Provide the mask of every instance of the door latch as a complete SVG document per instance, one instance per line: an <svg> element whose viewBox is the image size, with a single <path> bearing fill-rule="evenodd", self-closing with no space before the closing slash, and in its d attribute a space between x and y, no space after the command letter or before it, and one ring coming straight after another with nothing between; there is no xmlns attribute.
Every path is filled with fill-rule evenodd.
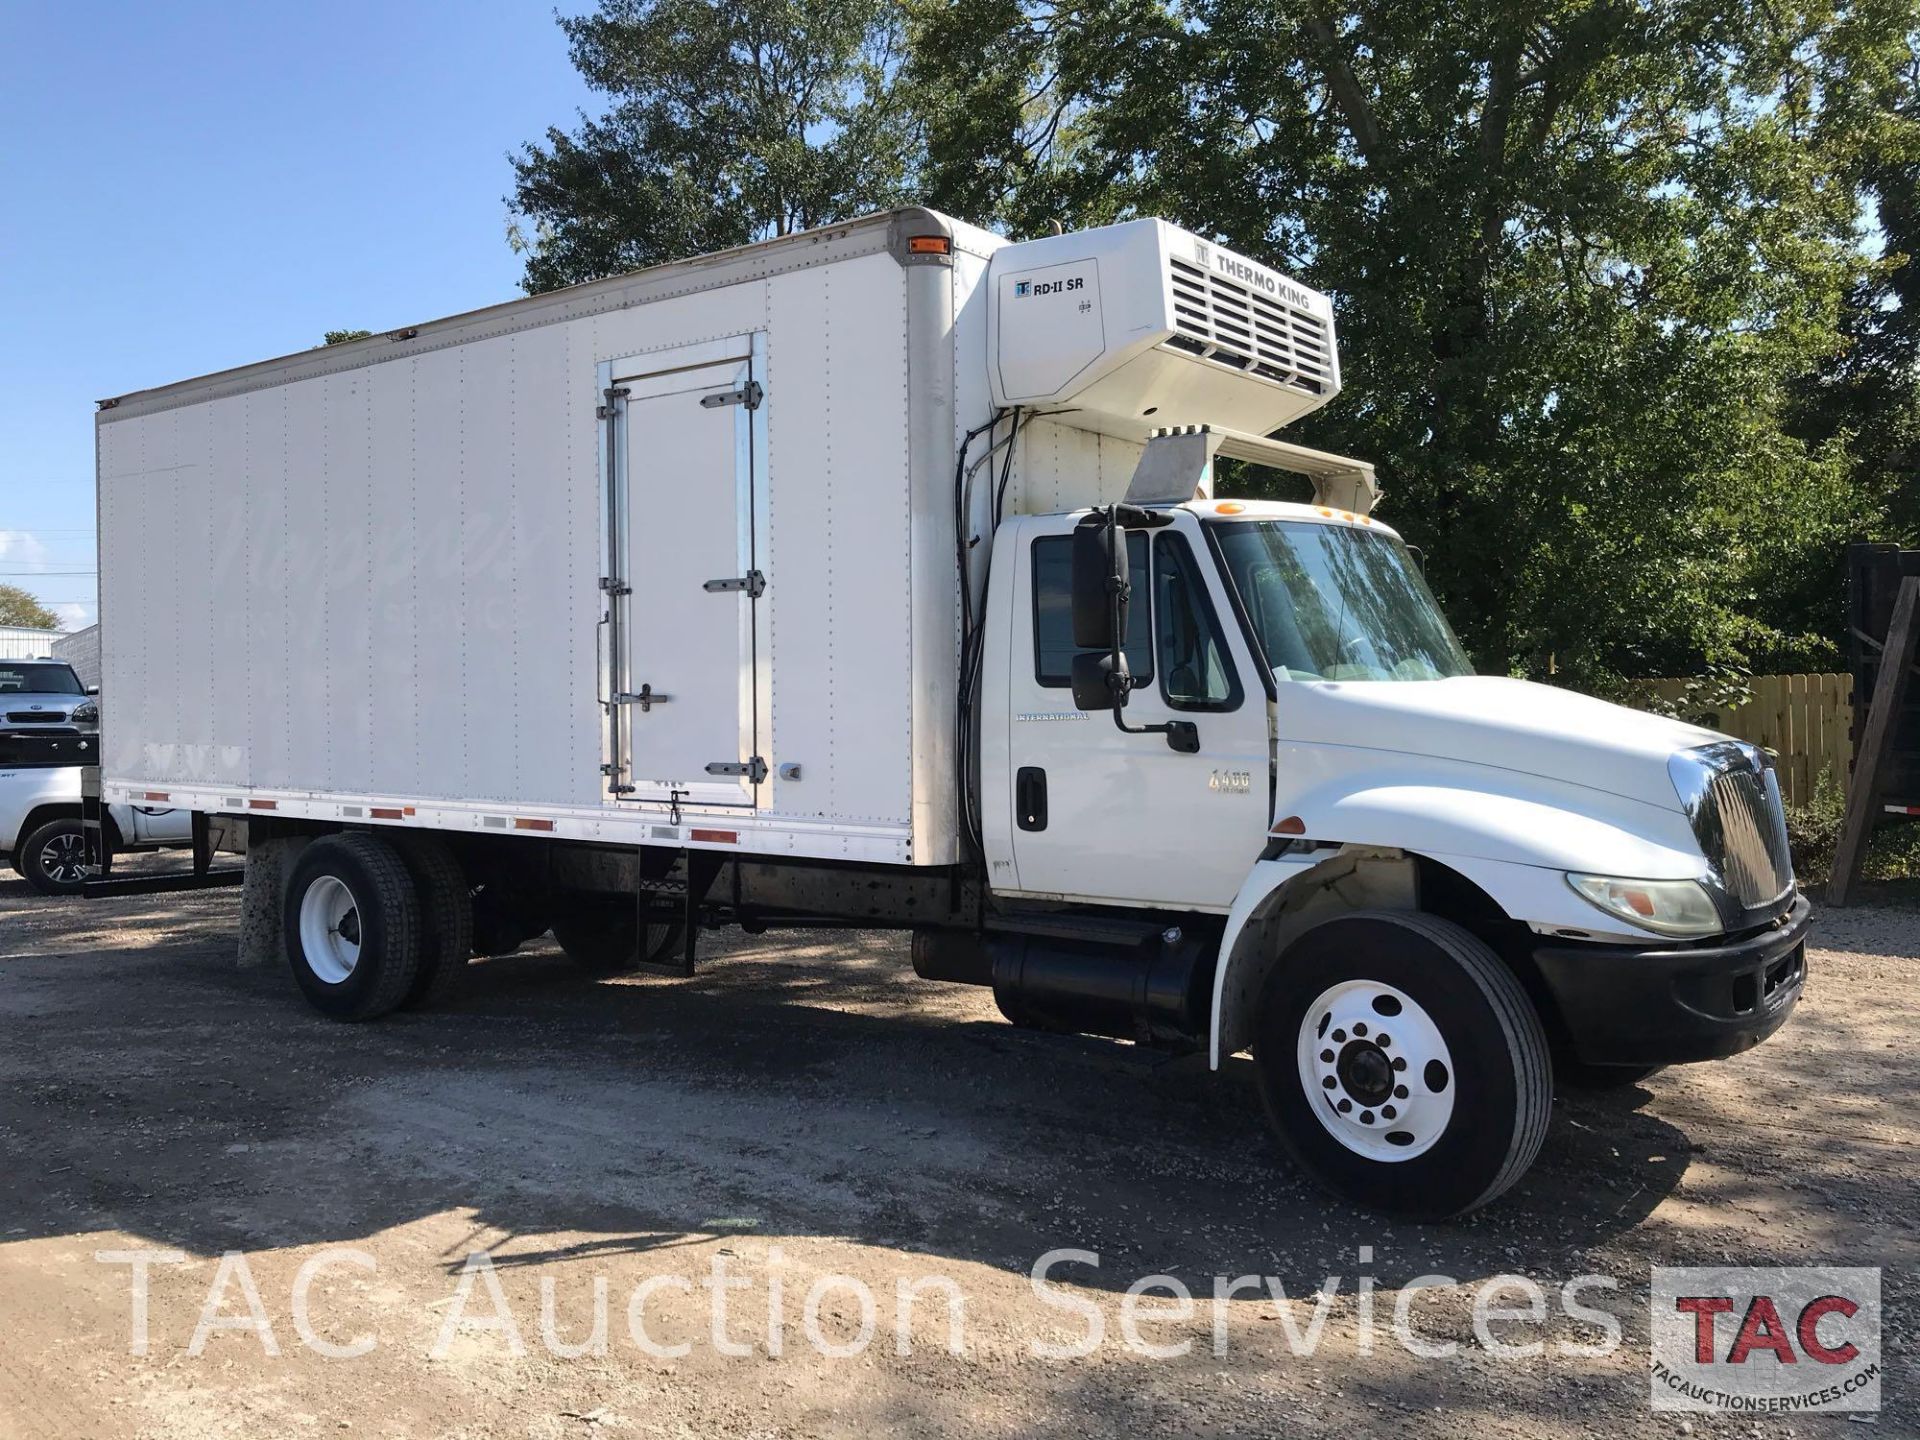
<svg viewBox="0 0 1920 1440"><path fill-rule="evenodd" d="M757 599L764 594L767 582L763 573L754 568L743 577L714 579L704 582L703 589L710 593L737 592L744 591L750 598Z"/></svg>
<svg viewBox="0 0 1920 1440"><path fill-rule="evenodd" d="M620 693L613 696L611 703L618 705L627 704L636 705L643 713L649 711L653 705L668 702L672 697L668 695L653 692L650 683L643 685L638 693Z"/></svg>
<svg viewBox="0 0 1920 1440"><path fill-rule="evenodd" d="M769 772L766 763L762 757L756 755L744 762L713 762L706 765L705 769L708 774L716 776L744 776L756 785L765 782Z"/></svg>
<svg viewBox="0 0 1920 1440"><path fill-rule="evenodd" d="M750 411L758 408L764 397L763 387L756 381L750 380L740 388L730 391L705 395L700 402L703 408L712 409L738 403Z"/></svg>
<svg viewBox="0 0 1920 1440"><path fill-rule="evenodd" d="M616 402L627 397L630 393L629 387L610 387L603 392L605 402L596 408L596 418L603 420L609 419L616 414Z"/></svg>

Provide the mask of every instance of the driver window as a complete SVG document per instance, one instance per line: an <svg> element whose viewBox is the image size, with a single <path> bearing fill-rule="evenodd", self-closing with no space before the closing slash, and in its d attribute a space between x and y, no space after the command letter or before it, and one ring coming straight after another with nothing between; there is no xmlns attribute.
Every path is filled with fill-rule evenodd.
<svg viewBox="0 0 1920 1440"><path fill-rule="evenodd" d="M1031 547L1035 660L1034 673L1037 685L1050 688L1069 687L1072 660L1077 651L1073 643L1071 612L1071 539L1066 534L1036 538ZM1153 660L1148 638L1150 606L1143 573L1148 560L1147 536L1140 531L1128 534L1128 561L1133 586L1124 651L1135 688L1152 682Z"/></svg>
<svg viewBox="0 0 1920 1440"><path fill-rule="evenodd" d="M1237 708L1243 696L1233 662L1201 574L1185 538L1175 533L1155 536L1152 592L1157 660L1163 698L1172 709L1226 712Z"/></svg>

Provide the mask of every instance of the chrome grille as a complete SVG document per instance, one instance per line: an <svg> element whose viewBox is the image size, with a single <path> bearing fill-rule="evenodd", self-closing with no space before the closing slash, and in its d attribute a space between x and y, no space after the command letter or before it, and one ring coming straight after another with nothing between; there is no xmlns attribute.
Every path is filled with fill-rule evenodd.
<svg viewBox="0 0 1920 1440"><path fill-rule="evenodd" d="M1742 905L1751 908L1777 899L1792 883L1791 863L1777 778L1770 766L1758 772L1745 769L1724 771L1710 783L1707 808L1716 818L1722 852L1715 859L1731 893Z"/></svg>
<svg viewBox="0 0 1920 1440"><path fill-rule="evenodd" d="M1770 904L1791 891L1793 876L1778 779L1762 750L1730 739L1676 754L1669 763L1669 772L1706 860L1734 902L1748 910Z"/></svg>
<svg viewBox="0 0 1920 1440"><path fill-rule="evenodd" d="M1323 318L1181 259L1170 258L1176 333L1166 344L1203 358L1314 394L1324 393L1333 381L1332 347L1328 323Z"/></svg>

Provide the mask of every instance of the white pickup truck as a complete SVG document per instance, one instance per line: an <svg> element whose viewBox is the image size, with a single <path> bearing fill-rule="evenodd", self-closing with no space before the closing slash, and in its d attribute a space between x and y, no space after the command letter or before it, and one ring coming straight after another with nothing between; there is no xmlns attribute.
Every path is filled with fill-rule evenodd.
<svg viewBox="0 0 1920 1440"><path fill-rule="evenodd" d="M92 737L78 737L87 754L14 758L0 752L0 848L15 869L35 890L48 895L79 894L86 877L87 844L82 821L82 763L92 759ZM104 807L103 821L111 853L188 844L191 834L191 811L117 803Z"/></svg>

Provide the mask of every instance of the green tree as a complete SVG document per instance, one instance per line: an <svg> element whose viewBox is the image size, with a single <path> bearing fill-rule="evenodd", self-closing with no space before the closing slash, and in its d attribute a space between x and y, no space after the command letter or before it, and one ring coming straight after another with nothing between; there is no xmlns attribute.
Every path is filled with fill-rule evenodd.
<svg viewBox="0 0 1920 1440"><path fill-rule="evenodd" d="M1336 297L1346 391L1301 436L1378 459L1390 495L1384 515L1429 549L1433 578L1483 668L1560 673L1596 685L1619 673L1832 662L1838 553L1874 516L1841 441L1789 431L1790 389L1839 350L1843 302L1868 273L1858 175L1887 128L1864 119L1890 50L1913 28L1911 3L1724 5L1695 0L1377 1L1352 5L1149 0L914 0L910 85L926 127L929 200L1025 233L1141 213L1166 214L1297 274Z"/></svg>
<svg viewBox="0 0 1920 1440"><path fill-rule="evenodd" d="M1795 431L1815 442L1844 442L1853 453L1862 485L1887 497L1901 538L1920 538L1920 33L1882 32L1877 44L1863 45L1855 64L1855 85L1849 93L1857 124L1874 138L1859 151L1857 173L1846 177L1871 203L1881 254L1879 262L1857 280L1842 306L1840 349L1799 387Z"/></svg>
<svg viewBox="0 0 1920 1440"><path fill-rule="evenodd" d="M364 329L344 329L325 331L323 345L330 346L347 343L371 337L372 332Z"/></svg>
<svg viewBox="0 0 1920 1440"><path fill-rule="evenodd" d="M560 19L576 67L611 108L569 133L556 128L515 157L508 240L525 256L525 288L540 291L851 217L904 199L914 140L893 86L904 29L897 0L602 0L594 13Z"/></svg>
<svg viewBox="0 0 1920 1440"><path fill-rule="evenodd" d="M59 622L56 616L28 591L15 585L0 583L0 625L6 625L45 629L59 629Z"/></svg>

